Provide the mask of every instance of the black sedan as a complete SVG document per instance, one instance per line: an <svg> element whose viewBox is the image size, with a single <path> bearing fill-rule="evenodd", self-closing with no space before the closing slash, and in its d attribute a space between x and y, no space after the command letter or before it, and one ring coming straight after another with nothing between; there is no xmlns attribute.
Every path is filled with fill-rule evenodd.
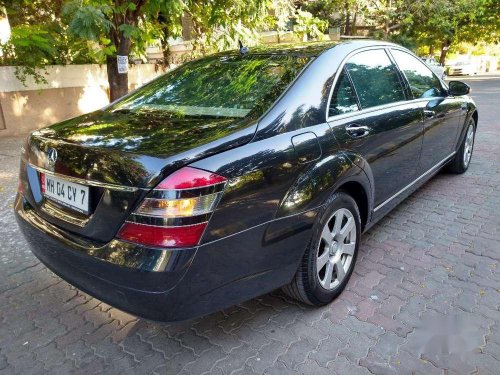
<svg viewBox="0 0 500 375"><path fill-rule="evenodd" d="M18 197L15 204L17 220L35 255L50 269L80 289L112 305L142 317L165 321L183 320L206 314L283 287L286 293L316 307L330 302L344 289L352 273L359 250L361 234L445 166L453 173L465 173L471 160L478 115L466 84L455 81L445 84L417 57L401 46L372 40L226 52L186 63L101 110L33 132L23 146Z"/></svg>

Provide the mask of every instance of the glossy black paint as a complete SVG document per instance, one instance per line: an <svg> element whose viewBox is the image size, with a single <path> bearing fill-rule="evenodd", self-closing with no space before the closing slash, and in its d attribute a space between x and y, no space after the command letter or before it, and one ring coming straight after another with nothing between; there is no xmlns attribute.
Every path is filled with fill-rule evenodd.
<svg viewBox="0 0 500 375"><path fill-rule="evenodd" d="M358 155L365 160L372 174L374 187L373 195L375 206L381 203L405 186L408 182L415 178L417 174L422 141L422 113L419 105L411 102L403 102L386 108L378 109L338 119L333 117L330 124L340 145ZM361 138L352 138L344 129L351 124L358 124L369 128L369 133Z"/></svg>
<svg viewBox="0 0 500 375"><path fill-rule="evenodd" d="M455 149L455 140L461 124L463 120L464 108L462 108L463 99L452 97L442 97L433 99L427 102L424 108L424 130L421 159L420 164L420 174L423 173L451 154Z"/></svg>
<svg viewBox="0 0 500 375"><path fill-rule="evenodd" d="M470 86L464 83L465 82L455 81L451 81L447 84L449 85L449 90L452 95L460 96L464 95L468 95L470 92Z"/></svg>
<svg viewBox="0 0 500 375"><path fill-rule="evenodd" d="M358 201L365 231L440 169L433 171L405 190L409 184L457 149L465 133L464 125L472 115L478 117L474 103L466 96L451 96L448 91L440 98L413 100L407 83L399 72L408 100L327 119L328 104L337 73L348 56L366 48L393 48L392 44L369 41L357 41L338 44L318 44L302 48L296 46L253 50L249 53L276 54L294 54L312 57L310 63L268 111L260 117L237 120L177 119L156 114L99 111L67 121L33 133L25 143L19 176L25 193L17 196L15 208L19 225L38 258L59 275L83 290L122 309L147 318L170 321L193 318L265 293L286 284L292 279L311 235L311 230L328 197L340 188L351 194ZM190 249L152 249L117 240L115 236L123 222L151 189L169 174L185 165L215 172L228 178L227 188L198 246ZM90 217L80 217L62 208L56 217L40 193L38 171L48 168L46 151L52 146L60 154L52 172L91 183L93 201ZM345 127L352 124L366 126L370 131L361 138L352 137ZM71 215L80 226L67 221Z"/></svg>

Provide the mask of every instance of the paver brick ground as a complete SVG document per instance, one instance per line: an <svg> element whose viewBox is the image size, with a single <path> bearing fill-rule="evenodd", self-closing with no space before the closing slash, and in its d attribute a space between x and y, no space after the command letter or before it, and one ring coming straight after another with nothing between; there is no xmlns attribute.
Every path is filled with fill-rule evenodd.
<svg viewBox="0 0 500 375"><path fill-rule="evenodd" d="M50 272L31 254L17 228L12 210L17 183L18 162L21 139L0 139L0 374L84 373L127 374L410 374L500 374L500 244L500 78L486 77L470 81L479 109L479 127L474 154L469 172L459 176L441 173L401 204L364 236L356 269L346 291L331 305L318 309L305 306L290 299L278 291L199 319L175 324L155 323L130 316L77 290Z"/></svg>

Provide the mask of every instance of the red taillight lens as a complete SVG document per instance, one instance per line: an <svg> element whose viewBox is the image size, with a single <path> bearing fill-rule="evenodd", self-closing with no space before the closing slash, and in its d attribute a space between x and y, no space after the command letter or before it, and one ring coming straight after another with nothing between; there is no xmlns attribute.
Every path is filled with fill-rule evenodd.
<svg viewBox="0 0 500 375"><path fill-rule="evenodd" d="M189 167L185 167L175 172L157 186L156 189L188 189L205 187L215 185L221 183L225 183L226 179L223 177L213 173Z"/></svg>
<svg viewBox="0 0 500 375"><path fill-rule="evenodd" d="M46 174L42 173L40 175L40 183L42 194L45 193L45 175Z"/></svg>
<svg viewBox="0 0 500 375"><path fill-rule="evenodd" d="M118 238L128 241L154 247L190 247L198 245L205 228L212 213L215 209L222 195L227 179L214 173L188 167L184 167L163 180L156 188L152 190L137 209L131 215L119 231Z"/></svg>
<svg viewBox="0 0 500 375"><path fill-rule="evenodd" d="M149 246L160 247L182 247L195 246L197 245L206 226L206 223L203 223L190 226L170 227L153 226L129 222L126 222L120 230L119 237L128 241L138 243Z"/></svg>

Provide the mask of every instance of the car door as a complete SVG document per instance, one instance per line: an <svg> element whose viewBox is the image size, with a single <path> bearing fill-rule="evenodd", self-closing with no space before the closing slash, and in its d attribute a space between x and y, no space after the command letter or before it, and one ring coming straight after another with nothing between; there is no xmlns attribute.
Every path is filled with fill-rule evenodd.
<svg viewBox="0 0 500 375"><path fill-rule="evenodd" d="M462 110L460 101L449 95L441 82L430 69L417 58L405 51L393 48L390 51L399 68L403 73L409 85L416 105L420 106L424 115L424 131L420 169L420 174L424 173L451 155L454 150L455 141L457 136Z"/></svg>
<svg viewBox="0 0 500 375"><path fill-rule="evenodd" d="M423 133L422 112L406 95L402 77L383 48L378 48L361 51L348 58L336 81L329 105L329 124L342 148L358 162L357 154L369 164L367 173L372 174L374 183L374 202L376 208L409 184L417 175Z"/></svg>

